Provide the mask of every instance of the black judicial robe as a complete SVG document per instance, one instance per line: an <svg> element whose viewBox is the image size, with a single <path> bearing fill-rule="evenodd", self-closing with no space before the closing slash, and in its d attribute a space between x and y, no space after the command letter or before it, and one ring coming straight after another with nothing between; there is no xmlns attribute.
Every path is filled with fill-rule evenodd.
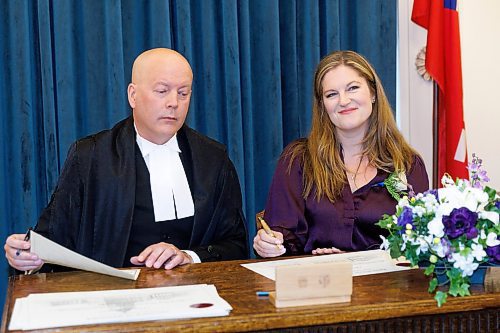
<svg viewBox="0 0 500 333"><path fill-rule="evenodd" d="M34 231L72 250L96 260L115 267L121 267L124 263L134 212L136 182L135 155L137 149L133 119L130 117L118 123L112 128L76 141L70 148L56 188L47 207L43 211ZM189 169L191 181L190 186L194 202L195 213L192 232L187 249L195 251L202 261L209 261L243 259L248 257L248 248L247 235L242 208L241 190L235 169L227 154L225 146L207 137L184 125L179 131L178 136L179 145L184 154L183 145L188 145L188 156L181 156L182 163L191 162Z"/></svg>

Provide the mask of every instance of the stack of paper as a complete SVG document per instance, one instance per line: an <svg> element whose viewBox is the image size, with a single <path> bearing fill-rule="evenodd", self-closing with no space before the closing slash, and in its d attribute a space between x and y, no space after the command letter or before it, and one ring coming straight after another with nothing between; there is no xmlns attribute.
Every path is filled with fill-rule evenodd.
<svg viewBox="0 0 500 333"><path fill-rule="evenodd" d="M195 285L153 288L82 292L47 293L43 294L31 294L27 297L16 300L9 326L9 330L23 330L82 325L131 322L141 321L223 316L227 316L233 307L219 296L214 285L199 284Z"/></svg>
<svg viewBox="0 0 500 333"><path fill-rule="evenodd" d="M248 264L242 264L242 266L275 281L275 270L278 266L307 264L318 263L327 263L341 261L350 261L353 265L353 276L358 276L385 273L411 269L407 267L398 266L386 251L380 250L372 250L368 251L353 252L337 254L312 256L282 260L266 261Z"/></svg>

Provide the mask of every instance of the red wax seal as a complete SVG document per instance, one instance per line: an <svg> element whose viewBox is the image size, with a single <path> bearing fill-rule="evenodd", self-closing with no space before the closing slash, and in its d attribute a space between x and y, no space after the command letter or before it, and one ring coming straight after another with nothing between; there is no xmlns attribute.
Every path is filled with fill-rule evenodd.
<svg viewBox="0 0 500 333"><path fill-rule="evenodd" d="M213 304L209 303L196 303L198 304L194 304L190 305L190 307L195 308L205 308L213 306Z"/></svg>

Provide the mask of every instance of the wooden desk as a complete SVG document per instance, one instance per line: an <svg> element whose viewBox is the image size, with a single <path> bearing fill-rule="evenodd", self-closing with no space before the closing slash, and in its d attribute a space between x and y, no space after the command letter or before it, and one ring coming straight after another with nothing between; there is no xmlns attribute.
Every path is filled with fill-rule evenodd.
<svg viewBox="0 0 500 333"><path fill-rule="evenodd" d="M272 331L298 331L317 332L329 329L333 332L478 332L500 332L500 269L489 270L485 286L472 286L470 297L450 297L442 308L438 308L435 301L427 291L428 279L421 270L416 270L359 277L354 277L352 302L343 304L277 309L267 300L257 298L254 292L274 290L274 282L240 266L248 260L188 265L170 271L143 269L137 281L132 281L86 272L72 272L10 277L8 291L3 313L1 332L7 330L15 299L33 293L156 287L205 283L215 285L220 295L233 306L230 316L170 321L157 321L48 329L43 332L88 332L111 331L129 332L148 331L177 332L218 332L267 330Z"/></svg>

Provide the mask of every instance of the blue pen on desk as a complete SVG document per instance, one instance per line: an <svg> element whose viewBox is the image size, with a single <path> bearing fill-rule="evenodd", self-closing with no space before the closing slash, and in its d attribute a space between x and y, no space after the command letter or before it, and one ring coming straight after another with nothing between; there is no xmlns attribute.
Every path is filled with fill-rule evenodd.
<svg viewBox="0 0 500 333"><path fill-rule="evenodd" d="M28 241L30 238L30 232L32 229L32 227L29 227L24 238L24 241ZM22 250L23 249L17 249L16 252L16 256L19 256Z"/></svg>
<svg viewBox="0 0 500 333"><path fill-rule="evenodd" d="M269 292L263 291L257 291L256 294L258 297L265 297L269 296Z"/></svg>

